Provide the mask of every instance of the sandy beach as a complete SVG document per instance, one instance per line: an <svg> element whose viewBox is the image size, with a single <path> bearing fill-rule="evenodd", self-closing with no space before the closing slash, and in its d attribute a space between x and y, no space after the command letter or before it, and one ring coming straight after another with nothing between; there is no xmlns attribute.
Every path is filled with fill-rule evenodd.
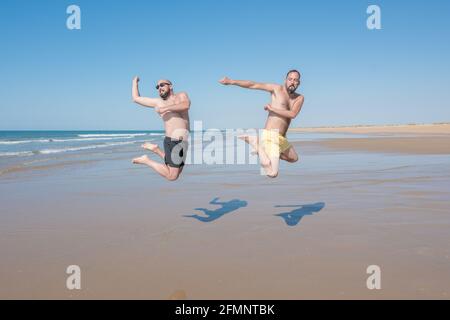
<svg viewBox="0 0 450 320"><path fill-rule="evenodd" d="M306 133L329 133L366 135L367 136L355 138L348 136L344 138L322 139L319 141L313 141L313 145L320 145L338 150L380 152L388 153L411 154L450 154L450 124L422 124L420 125L401 125L379 126L362 126L340 127L300 128L295 128L290 130L291 132Z"/></svg>
<svg viewBox="0 0 450 320"><path fill-rule="evenodd" d="M292 132L299 132L322 133L340 133L363 134L398 134L427 135L442 135L440 134L446 135L450 134L450 123L440 123L438 124L420 124L398 125L374 125L370 126L366 125L350 126L323 127L305 128L293 128L289 130Z"/></svg>
<svg viewBox="0 0 450 320"><path fill-rule="evenodd" d="M167 299L171 298L210 299L450 299L450 157L448 124L423 126L293 129L288 135L300 154L300 162L293 164L282 163L279 179L271 180L261 176L257 165L189 165L177 183L166 182L146 168L131 165L131 157L144 153L137 145L131 145L125 150L78 162L66 161L61 166L11 171L0 175L0 299L51 299ZM70 291L65 287L68 265L80 265L82 289ZM368 290L366 268L376 264L381 268L382 290Z"/></svg>
<svg viewBox="0 0 450 320"><path fill-rule="evenodd" d="M450 154L450 136L414 137L397 137L382 137L360 138L344 138L324 139L320 141L308 142L314 145L320 145L331 148L344 151L363 151L388 153L411 154L425 154L434 155L443 154L441 155Z"/></svg>

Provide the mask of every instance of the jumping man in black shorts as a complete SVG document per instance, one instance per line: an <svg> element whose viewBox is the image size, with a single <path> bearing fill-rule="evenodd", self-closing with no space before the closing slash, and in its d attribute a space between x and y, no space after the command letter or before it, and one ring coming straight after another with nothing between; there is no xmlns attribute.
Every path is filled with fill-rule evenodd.
<svg viewBox="0 0 450 320"><path fill-rule="evenodd" d="M160 163L152 160L146 155L133 159L133 163L138 164L143 164L148 166L170 181L174 181L178 179L183 169L187 153L189 129L189 116L190 100L186 92L174 93L172 83L168 80L159 80L156 86L160 97L156 98L141 97L138 88L139 77L133 78L132 93L132 97L134 102L146 107L154 108L164 121L165 131L164 152L156 144L144 143L142 147L153 152L158 155L164 160L165 164Z"/></svg>

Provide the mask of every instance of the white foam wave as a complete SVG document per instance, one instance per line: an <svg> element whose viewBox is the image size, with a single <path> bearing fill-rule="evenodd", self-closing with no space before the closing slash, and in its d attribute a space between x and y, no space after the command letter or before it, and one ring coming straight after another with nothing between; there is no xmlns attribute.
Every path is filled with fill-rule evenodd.
<svg viewBox="0 0 450 320"><path fill-rule="evenodd" d="M97 145L91 145L79 147L73 147L58 149L48 149L40 150L39 153L42 154L50 154L66 152L73 151L79 151L93 149L111 147L115 146L126 145L136 143L133 141L129 141L131 142L122 142L112 143Z"/></svg>
<svg viewBox="0 0 450 320"><path fill-rule="evenodd" d="M32 151L21 151L19 152L4 152L0 153L0 157L4 157L23 156L30 156L34 154Z"/></svg>
<svg viewBox="0 0 450 320"><path fill-rule="evenodd" d="M47 139L20 140L14 141L15 140L7 141L0 141L0 145L11 145L31 143L39 143L62 142L74 142L95 141L125 139L129 139L140 136L144 136L148 134L118 134L116 135L77 135L81 138L56 139L51 138ZM162 134L149 134L152 135L164 135Z"/></svg>
<svg viewBox="0 0 450 320"><path fill-rule="evenodd" d="M89 141L98 141L107 140L126 139L130 139L134 137L130 136L125 136L123 137L103 137L94 138L96 137L88 138L82 138L64 139L52 139L52 142L75 142L82 141L80 142Z"/></svg>
<svg viewBox="0 0 450 320"><path fill-rule="evenodd" d="M101 137L129 137L144 136L148 134L146 133L135 133L133 134L79 134L78 137L86 138Z"/></svg>
<svg viewBox="0 0 450 320"><path fill-rule="evenodd" d="M36 139L32 140L26 140L8 141L0 141L0 145L9 145L20 144L31 143L35 142L40 143L50 142L50 139Z"/></svg>

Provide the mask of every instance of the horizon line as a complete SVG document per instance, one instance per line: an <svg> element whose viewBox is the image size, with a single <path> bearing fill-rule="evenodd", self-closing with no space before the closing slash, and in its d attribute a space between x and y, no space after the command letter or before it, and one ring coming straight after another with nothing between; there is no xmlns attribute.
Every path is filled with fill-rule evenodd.
<svg viewBox="0 0 450 320"><path fill-rule="evenodd" d="M422 126L445 125L450 125L450 122L435 122L431 123L416 123L376 124L359 124L337 125L327 125L304 127L292 127L287 130L302 129L311 129L334 128L345 128L368 127L384 127L388 126L392 127L399 126ZM0 132L9 131L158 131L163 132L166 130L160 129L0 129ZM256 129L254 128L208 128L211 129L227 130L230 129ZM208 130L207 128L203 130ZM189 131L194 131L193 129Z"/></svg>

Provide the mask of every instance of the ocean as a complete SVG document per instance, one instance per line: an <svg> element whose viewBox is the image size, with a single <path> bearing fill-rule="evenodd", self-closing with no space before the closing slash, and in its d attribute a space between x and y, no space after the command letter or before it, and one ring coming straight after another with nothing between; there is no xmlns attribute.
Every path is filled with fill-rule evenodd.
<svg viewBox="0 0 450 320"><path fill-rule="evenodd" d="M133 144L164 135L164 131L0 131L0 157L19 157L48 154L53 154L71 152L101 148L108 148Z"/></svg>
<svg viewBox="0 0 450 320"><path fill-rule="evenodd" d="M87 159L100 158L106 158L112 153L118 153L131 152L140 148L138 146L144 142L150 142L157 143L161 142L164 136L164 131L153 131L0 131L0 175L7 173L19 171L24 168L37 165L41 166L46 163L52 166L56 165L62 161L83 161Z"/></svg>

